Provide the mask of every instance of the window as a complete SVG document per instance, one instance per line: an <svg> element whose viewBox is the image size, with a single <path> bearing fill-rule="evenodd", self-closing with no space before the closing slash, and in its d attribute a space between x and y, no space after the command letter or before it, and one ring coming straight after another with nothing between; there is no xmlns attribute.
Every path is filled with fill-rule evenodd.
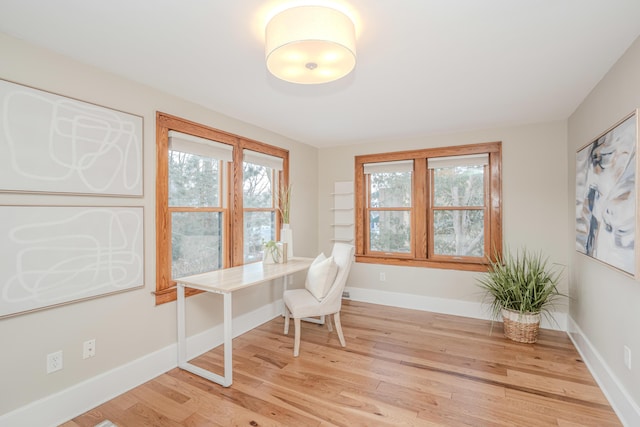
<svg viewBox="0 0 640 427"><path fill-rule="evenodd" d="M358 156L355 161L356 179L356 258L360 262L394 264L481 271L492 256L502 252L501 204L501 142L443 148Z"/></svg>
<svg viewBox="0 0 640 427"><path fill-rule="evenodd" d="M162 113L157 113L156 130L157 157L156 200L156 305L176 299L174 278L261 260L263 241L279 238L280 219L273 189L288 181L288 151L194 123ZM190 288L186 295L198 293Z"/></svg>
<svg viewBox="0 0 640 427"><path fill-rule="evenodd" d="M485 171L488 161L488 154L475 155L428 158L428 168L432 182L431 205L429 221L432 238L430 248L434 257L475 258L484 259L485 254L489 253L485 245L486 240L484 231L489 228L485 222L488 217L486 213L488 206L488 200L485 196L485 186L487 182Z"/></svg>
<svg viewBox="0 0 640 427"><path fill-rule="evenodd" d="M263 243L270 240L276 240L277 198L277 190L279 186L278 176L283 164L282 159L249 150L244 150L243 175L244 226L244 263L262 261Z"/></svg>
<svg viewBox="0 0 640 427"><path fill-rule="evenodd" d="M232 146L227 145L181 133L171 130L169 134L168 169L168 207L171 244L171 277L175 278L223 268L224 252L226 248L223 241L228 215L226 198L227 176L226 170L228 163L232 161Z"/></svg>
<svg viewBox="0 0 640 427"><path fill-rule="evenodd" d="M369 238L368 248L370 253L386 253L407 254L411 253L411 211L412 195L411 190L413 162L408 160L401 162L385 162L368 164L364 164L364 172L367 179L368 194L367 215Z"/></svg>

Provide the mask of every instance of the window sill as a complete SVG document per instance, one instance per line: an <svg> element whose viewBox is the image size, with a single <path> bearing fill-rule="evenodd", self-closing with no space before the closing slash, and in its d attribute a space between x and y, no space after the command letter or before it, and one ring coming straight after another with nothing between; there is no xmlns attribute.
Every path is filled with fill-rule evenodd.
<svg viewBox="0 0 640 427"><path fill-rule="evenodd" d="M427 260L404 258L397 258L385 256L356 255L356 262L363 263L392 265L414 267L418 267L444 269L466 271L486 272L488 269L488 265L480 262L458 261Z"/></svg>
<svg viewBox="0 0 640 427"><path fill-rule="evenodd" d="M173 301L177 300L177 287L174 285L173 287L153 292L151 293L155 295L156 301L156 305L159 305ZM185 296L187 297L198 294L204 292L202 291L190 288L186 288Z"/></svg>

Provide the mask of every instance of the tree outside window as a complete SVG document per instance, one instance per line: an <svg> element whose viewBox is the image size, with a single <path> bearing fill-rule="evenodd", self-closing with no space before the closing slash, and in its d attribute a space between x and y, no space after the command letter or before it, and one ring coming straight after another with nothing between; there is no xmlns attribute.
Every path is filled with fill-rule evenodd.
<svg viewBox="0 0 640 427"><path fill-rule="evenodd" d="M429 159L428 163L431 174L433 185L431 210L432 218L433 252L434 256L472 257L483 258L486 252L485 243L485 215L487 198L485 196L485 168L488 163L488 156L483 155L475 156L457 156L442 158Z"/></svg>
<svg viewBox="0 0 640 427"><path fill-rule="evenodd" d="M400 172L376 172L369 174L369 192L370 196L368 209L369 213L369 248L371 252L398 253L409 253L411 241L411 217L410 213L411 203L411 171L402 171Z"/></svg>
<svg viewBox="0 0 640 427"><path fill-rule="evenodd" d="M171 279L218 269L222 267L223 213L221 202L221 161L217 159L179 151L169 150L169 211L171 215L171 246L172 250Z"/></svg>

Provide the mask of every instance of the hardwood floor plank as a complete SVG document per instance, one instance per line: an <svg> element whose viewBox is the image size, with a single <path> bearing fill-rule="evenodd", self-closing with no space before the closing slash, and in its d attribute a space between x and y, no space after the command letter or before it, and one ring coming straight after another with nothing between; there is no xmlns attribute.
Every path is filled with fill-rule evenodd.
<svg viewBox="0 0 640 427"><path fill-rule="evenodd" d="M341 316L347 347L341 348L336 333L328 331L326 326L302 322L300 357L293 358L293 334L283 335L284 319L278 317L234 339L234 384L225 388L183 370L176 368L66 423L65 427L91 427L108 418L119 426L309 426L479 426L483 427L526 426L620 426L620 422L565 333L557 331L542 330L537 344L515 343L504 338L501 324L475 319L348 301L344 301ZM196 358L192 363L222 373L223 349L218 347Z"/></svg>
<svg viewBox="0 0 640 427"><path fill-rule="evenodd" d="M280 402L272 396L258 391L260 387L255 381L245 382L237 378L232 388L223 388L208 381L185 371L176 369L169 372L170 375L162 377L171 377L170 381L199 401L201 406L199 412L217 421L222 420L232 421L235 413L244 412L248 414L259 414L263 421L255 417L251 421L264 425L265 420L276 425L318 426L319 422L309 417L305 413L293 410Z"/></svg>
<svg viewBox="0 0 640 427"><path fill-rule="evenodd" d="M510 383L517 384L525 383L530 384L536 389L557 395L561 395L577 399L586 404L590 404L594 406L609 406L607 399L599 388L594 384L585 384L581 382L563 380L553 377L543 376L528 372L524 372L516 370L509 370L508 375L510 379Z"/></svg>
<svg viewBox="0 0 640 427"><path fill-rule="evenodd" d="M507 390L506 396L508 400L519 408L529 408L534 413L539 413L545 411L550 411L558 417L558 421L577 423L584 426L619 426L620 424L611 407L603 406L586 406L582 404L576 404L571 402L559 401L542 396L534 395L515 390Z"/></svg>

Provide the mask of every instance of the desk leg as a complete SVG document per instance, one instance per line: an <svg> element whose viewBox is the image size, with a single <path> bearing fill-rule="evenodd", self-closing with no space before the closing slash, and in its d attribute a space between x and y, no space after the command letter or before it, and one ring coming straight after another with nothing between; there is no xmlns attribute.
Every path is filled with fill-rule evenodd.
<svg viewBox="0 0 640 427"><path fill-rule="evenodd" d="M223 317L224 325L224 375L222 376L187 362L186 318L185 289L184 285L177 283L177 312L178 346L178 367L182 369L226 387L229 387L232 383L232 330L231 293L224 293L224 313Z"/></svg>
<svg viewBox="0 0 640 427"><path fill-rule="evenodd" d="M232 293L223 293L224 301L223 323L224 331L224 381L223 386L227 387L232 384L232 342L233 338L232 323Z"/></svg>
<svg viewBox="0 0 640 427"><path fill-rule="evenodd" d="M185 289L183 285L177 283L177 319L178 359L178 366L183 367L186 362L186 329L185 298Z"/></svg>

